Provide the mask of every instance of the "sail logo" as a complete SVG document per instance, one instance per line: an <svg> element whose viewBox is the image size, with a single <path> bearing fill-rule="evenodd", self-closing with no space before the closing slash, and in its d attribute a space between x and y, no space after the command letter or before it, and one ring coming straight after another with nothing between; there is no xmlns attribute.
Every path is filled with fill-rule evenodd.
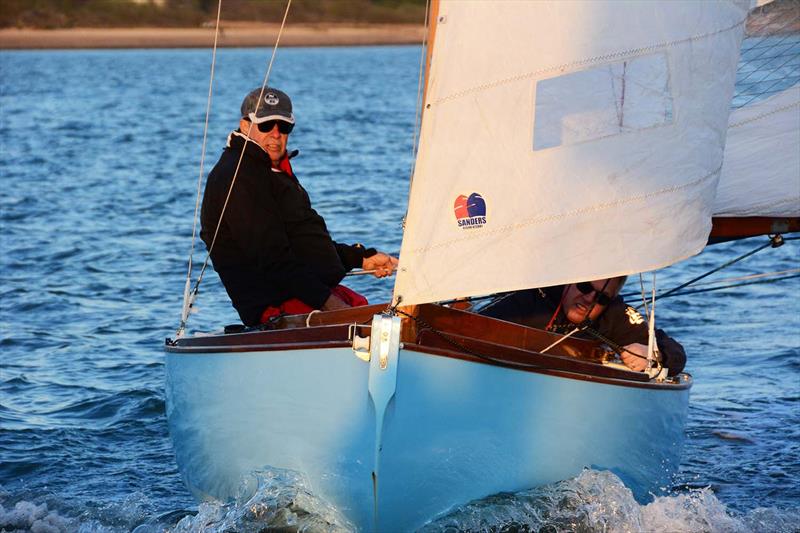
<svg viewBox="0 0 800 533"><path fill-rule="evenodd" d="M264 98L265 103L270 106L274 106L278 105L279 102L279 98L273 93L267 93Z"/></svg>
<svg viewBox="0 0 800 533"><path fill-rule="evenodd" d="M486 210L486 204L480 193L473 193L469 196L463 195L459 195L456 199L454 205L454 211L458 226L463 229L475 229L483 227L487 223Z"/></svg>

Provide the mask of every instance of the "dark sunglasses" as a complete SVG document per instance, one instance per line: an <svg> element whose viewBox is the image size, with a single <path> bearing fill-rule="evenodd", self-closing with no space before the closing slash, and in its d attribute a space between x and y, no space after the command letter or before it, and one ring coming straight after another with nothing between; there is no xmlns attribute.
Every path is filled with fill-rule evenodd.
<svg viewBox="0 0 800 533"><path fill-rule="evenodd" d="M612 301L613 297L607 294L601 290L597 290L590 282L581 282L575 284L576 288L584 295L588 295L594 292L597 293L596 303L602 306L606 306Z"/></svg>
<svg viewBox="0 0 800 533"><path fill-rule="evenodd" d="M259 131L263 133L270 133L276 124L278 127L278 131L282 134L288 134L293 130L294 124L281 120L271 120L256 124Z"/></svg>

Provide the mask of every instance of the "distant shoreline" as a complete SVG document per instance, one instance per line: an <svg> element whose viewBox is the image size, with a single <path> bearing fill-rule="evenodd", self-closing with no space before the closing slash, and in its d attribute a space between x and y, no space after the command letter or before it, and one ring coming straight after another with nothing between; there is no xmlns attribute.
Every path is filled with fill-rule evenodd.
<svg viewBox="0 0 800 533"><path fill-rule="evenodd" d="M0 49L76 49L117 48L211 48L214 41L214 28L78 28L46 30L6 28L0 30ZM296 24L286 27L281 38L281 46L291 47L304 46L338 46L420 44L425 30L421 25L403 24L328 24ZM273 24L239 23L233 22L222 25L218 47L260 47L273 46L278 35L279 25Z"/></svg>

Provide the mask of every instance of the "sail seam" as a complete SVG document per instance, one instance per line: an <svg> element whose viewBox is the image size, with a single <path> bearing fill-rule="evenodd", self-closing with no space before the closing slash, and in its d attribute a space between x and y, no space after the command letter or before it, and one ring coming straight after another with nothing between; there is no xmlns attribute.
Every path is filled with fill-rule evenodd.
<svg viewBox="0 0 800 533"><path fill-rule="evenodd" d="M673 186L651 192L578 209L566 212L540 217L535 217L488 231L481 231L479 235L468 236L428 246L407 250L408 254L418 254L441 248L449 247L455 244L521 229L528 226L550 222L566 218L585 215L631 203L647 200L656 196L673 193L681 190L694 187L712 178L721 172L722 164L713 171L691 182Z"/></svg>
<svg viewBox="0 0 800 533"><path fill-rule="evenodd" d="M779 207L788 204L796 204L800 200L800 196L790 196L783 199L770 202L766 202L748 207L749 208L730 211L715 212L713 216L762 216L764 210L766 209Z"/></svg>
<svg viewBox="0 0 800 533"><path fill-rule="evenodd" d="M785 105L781 107L766 113L729 125L729 129L747 124L781 112L792 108L800 106L800 101Z"/></svg>
<svg viewBox="0 0 800 533"><path fill-rule="evenodd" d="M457 92L434 101L428 105L432 106L437 105L466 96L470 94L503 85L535 77L548 72L578 67L612 60L622 57L633 56L698 40L707 38L733 30L745 24L746 18L733 25L713 32L676 40L603 55L545 68L499 80Z"/></svg>

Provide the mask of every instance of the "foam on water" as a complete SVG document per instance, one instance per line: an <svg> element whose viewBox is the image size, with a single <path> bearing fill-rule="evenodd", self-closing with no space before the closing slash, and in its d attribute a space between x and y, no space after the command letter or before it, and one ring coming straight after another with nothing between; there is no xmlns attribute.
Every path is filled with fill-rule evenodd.
<svg viewBox="0 0 800 533"><path fill-rule="evenodd" d="M243 483L235 502L230 503L208 502L201 504L197 515L184 517L170 532L175 533L190 533L200 531L211 533L225 533L231 531L260 531L264 530L286 532L301 531L311 533L344 533L353 530L353 526L332 506L312 493L304 476L296 472L282 469L273 469L251 473Z"/></svg>
<svg viewBox="0 0 800 533"><path fill-rule="evenodd" d="M44 503L38 505L27 501L16 502L13 508L6 509L0 503L0 531L14 533L20 531L30 531L36 533L57 533L69 531L73 525L73 520L61 516L58 512L48 509L48 505Z"/></svg>
<svg viewBox="0 0 800 533"><path fill-rule="evenodd" d="M501 494L462 506L423 527L421 531L426 533L487 532L550 532L563 531L586 532L604 531L609 532L720 532L753 533L765 531L778 532L795 532L800 521L800 510L756 509L744 515L733 512L717 499L709 488L705 488L671 496L656 497L650 504L639 505L628 488L612 472L586 470L575 478L539 488L511 494Z"/></svg>
<svg viewBox="0 0 800 533"><path fill-rule="evenodd" d="M654 498L651 503L639 505L631 492L612 472L587 469L577 477L550 485L514 493L503 493L457 507L420 529L420 533L527 532L555 533L564 531L586 533L598 531L640 533L657 532L758 533L764 532L789 533L800 531L800 509L757 508L744 513L730 509L718 499L710 488L692 489L682 493ZM175 511L153 518L143 519L140 505L133 500L116 509L117 516L108 516L109 508L72 517L45 503L21 501L6 510L0 502L0 531L11 533L21 532L46 533L117 533L131 530L135 533L213 533L271 531L275 532L344 533L355 530L339 511L309 490L307 481L301 474L287 470L275 469L252 473L245 481L236 500L228 503L213 501L200 504L197 512Z"/></svg>

